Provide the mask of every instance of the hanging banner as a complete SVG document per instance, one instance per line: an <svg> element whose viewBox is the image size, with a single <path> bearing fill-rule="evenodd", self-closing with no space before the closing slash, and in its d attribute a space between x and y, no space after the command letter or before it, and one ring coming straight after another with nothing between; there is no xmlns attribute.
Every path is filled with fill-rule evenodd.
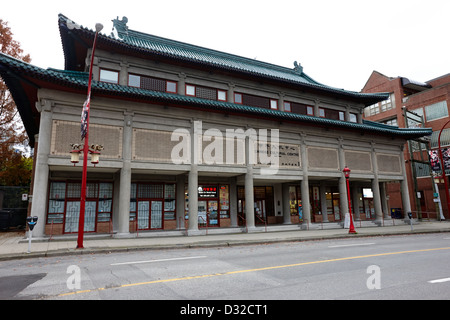
<svg viewBox="0 0 450 320"><path fill-rule="evenodd" d="M88 116L90 105L90 96L88 96L87 100L84 102L81 117L81 139L82 141L85 137L87 132L88 120Z"/></svg>
<svg viewBox="0 0 450 320"><path fill-rule="evenodd" d="M430 150L429 153L431 167L433 172L441 173L441 167L439 155L439 151L437 150ZM446 149L442 149L441 148L443 157L445 171L450 170L450 148L444 148Z"/></svg>

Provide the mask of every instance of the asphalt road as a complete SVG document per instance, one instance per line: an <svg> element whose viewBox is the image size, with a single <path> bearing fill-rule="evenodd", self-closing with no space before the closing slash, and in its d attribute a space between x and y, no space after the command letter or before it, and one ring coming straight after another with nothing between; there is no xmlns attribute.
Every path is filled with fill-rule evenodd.
<svg viewBox="0 0 450 320"><path fill-rule="evenodd" d="M233 247L138 251L126 253L99 254L5 261L0 262L0 300L142 300L177 300L183 302L175 305L173 312L210 312L206 309L200 309L200 301L211 300L221 301L221 309L216 305L215 313L236 312L269 312L261 307L255 307L269 300L289 300L370 299L393 300L415 299L424 300L450 300L450 233L413 235L283 243ZM252 302L253 309L225 307L225 301L243 301Z"/></svg>

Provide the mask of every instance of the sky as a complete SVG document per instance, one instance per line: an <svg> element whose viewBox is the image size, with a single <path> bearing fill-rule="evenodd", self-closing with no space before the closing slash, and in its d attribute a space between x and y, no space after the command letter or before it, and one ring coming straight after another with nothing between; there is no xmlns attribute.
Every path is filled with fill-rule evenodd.
<svg viewBox="0 0 450 320"><path fill-rule="evenodd" d="M294 67L294 61L301 63L304 73L322 84L353 91L360 91L374 70L390 77L401 76L423 82L450 73L450 0L313 0L228 0L224 1L204 0L146 0L73 1L29 0L16 1L5 0L0 7L0 19L7 21L16 41L20 42L22 49L32 57L32 64L44 68L64 69L64 59L57 21L60 12L76 23L93 30L97 22L104 24L103 34L111 35L113 18L127 16L130 29L217 50L290 68Z"/></svg>

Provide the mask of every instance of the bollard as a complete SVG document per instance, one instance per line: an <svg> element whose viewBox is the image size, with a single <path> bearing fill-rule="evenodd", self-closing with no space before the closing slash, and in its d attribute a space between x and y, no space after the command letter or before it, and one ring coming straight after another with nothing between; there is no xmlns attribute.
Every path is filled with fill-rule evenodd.
<svg viewBox="0 0 450 320"><path fill-rule="evenodd" d="M412 216L412 212L409 212L407 213L409 218L411 227L411 231L413 231Z"/></svg>
<svg viewBox="0 0 450 320"><path fill-rule="evenodd" d="M29 228L28 249L27 253L31 253L31 245L32 231L37 222L38 218L39 217L35 216L33 217L27 217L26 220L27 223Z"/></svg>

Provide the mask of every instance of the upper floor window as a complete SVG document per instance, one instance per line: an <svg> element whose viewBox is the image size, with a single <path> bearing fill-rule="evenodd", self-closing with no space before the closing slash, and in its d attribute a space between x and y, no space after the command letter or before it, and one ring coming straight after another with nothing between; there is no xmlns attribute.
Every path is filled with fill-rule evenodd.
<svg viewBox="0 0 450 320"><path fill-rule="evenodd" d="M167 80L138 75L130 74L128 78L128 85L134 87L155 91L173 93L177 93L177 83L173 81L169 81Z"/></svg>
<svg viewBox="0 0 450 320"><path fill-rule="evenodd" d="M186 95L193 96L204 99L222 101L227 101L227 91L214 88L188 84L186 86Z"/></svg>
<svg viewBox="0 0 450 320"><path fill-rule="evenodd" d="M365 108L365 116L372 116L378 114L378 113L387 111L395 108L394 95L395 94L390 94L388 99L381 102L376 103Z"/></svg>
<svg viewBox="0 0 450 320"><path fill-rule="evenodd" d="M243 102L242 98L242 94L238 93L235 93L234 96L234 102L238 104L242 104Z"/></svg>
<svg viewBox="0 0 450 320"><path fill-rule="evenodd" d="M356 123L358 122L357 115L358 114L353 113L349 113L349 121L352 122Z"/></svg>
<svg viewBox="0 0 450 320"><path fill-rule="evenodd" d="M285 111L294 113L299 114L314 116L314 108L311 106L305 104L290 102L284 102L284 109Z"/></svg>
<svg viewBox="0 0 450 320"><path fill-rule="evenodd" d="M277 100L271 99L270 102L270 108L273 110L278 110L278 102Z"/></svg>
<svg viewBox="0 0 450 320"><path fill-rule="evenodd" d="M398 126L397 118L396 117L388 120L383 121L382 123L393 126Z"/></svg>
<svg viewBox="0 0 450 320"><path fill-rule="evenodd" d="M117 71L110 70L104 69L100 69L100 81L105 82L111 83L118 84L119 76L119 72Z"/></svg>
<svg viewBox="0 0 450 320"><path fill-rule="evenodd" d="M319 108L319 116L325 118L335 120L339 120L344 121L345 119L345 113L342 111L335 110L333 109L323 108Z"/></svg>
<svg viewBox="0 0 450 320"><path fill-rule="evenodd" d="M443 101L427 106L423 109L425 109L426 121L430 121L448 116L448 110L447 103L446 101Z"/></svg>
<svg viewBox="0 0 450 320"><path fill-rule="evenodd" d="M241 93L234 93L234 102L238 104L243 104L249 106L258 107L267 109L278 110L278 100L259 96Z"/></svg>
<svg viewBox="0 0 450 320"><path fill-rule="evenodd" d="M284 102L284 111L289 112L291 112L291 103L289 102Z"/></svg>

